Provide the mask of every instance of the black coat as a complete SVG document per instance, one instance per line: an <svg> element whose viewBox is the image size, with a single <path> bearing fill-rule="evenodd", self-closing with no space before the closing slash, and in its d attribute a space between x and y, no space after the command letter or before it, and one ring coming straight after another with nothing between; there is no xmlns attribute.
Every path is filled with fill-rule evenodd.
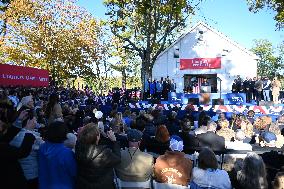
<svg viewBox="0 0 284 189"><path fill-rule="evenodd" d="M23 171L18 161L18 159L24 158L28 156L30 153L32 145L34 142L35 138L32 134L28 133L26 134L22 143L20 147L18 148L9 145L10 140L14 139L13 138L21 129L12 126L8 130L8 131L5 136L1 138L0 143L0 176L1 188L4 186L8 186L8 188L19 189L26 189L27 187L27 182L23 173Z"/></svg>
<svg viewBox="0 0 284 189"><path fill-rule="evenodd" d="M200 147L209 147L214 151L221 151L225 150L225 139L223 137L219 136L213 132L210 131L208 132L197 135L197 139L198 137L200 144L199 142Z"/></svg>
<svg viewBox="0 0 284 189"><path fill-rule="evenodd" d="M91 145L81 144L77 141L75 155L77 163L77 170L78 168L77 176L76 189L114 189L113 179L114 180L113 168L120 163L121 158L120 155L120 147L119 142L115 142L112 146L112 149L104 145Z"/></svg>
<svg viewBox="0 0 284 189"><path fill-rule="evenodd" d="M183 140L184 147L184 151L186 154L190 154L194 153L199 146L199 139L194 135L190 134L187 132L183 132L179 135Z"/></svg>

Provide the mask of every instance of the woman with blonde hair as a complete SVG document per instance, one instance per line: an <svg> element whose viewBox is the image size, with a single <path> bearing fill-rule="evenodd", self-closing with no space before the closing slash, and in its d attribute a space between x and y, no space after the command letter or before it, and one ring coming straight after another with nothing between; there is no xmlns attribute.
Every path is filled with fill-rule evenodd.
<svg viewBox="0 0 284 189"><path fill-rule="evenodd" d="M279 100L280 91L281 83L277 78L278 77L274 77L274 78L271 84L272 88L272 92L273 100L274 104L278 104Z"/></svg>

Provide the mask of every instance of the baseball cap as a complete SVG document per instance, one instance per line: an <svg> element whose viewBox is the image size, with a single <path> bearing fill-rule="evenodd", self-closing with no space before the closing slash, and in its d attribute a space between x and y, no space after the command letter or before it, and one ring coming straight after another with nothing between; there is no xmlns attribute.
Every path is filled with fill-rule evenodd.
<svg viewBox="0 0 284 189"><path fill-rule="evenodd" d="M127 137L129 142L138 142L142 140L143 133L140 131L136 129L131 129L127 131Z"/></svg>

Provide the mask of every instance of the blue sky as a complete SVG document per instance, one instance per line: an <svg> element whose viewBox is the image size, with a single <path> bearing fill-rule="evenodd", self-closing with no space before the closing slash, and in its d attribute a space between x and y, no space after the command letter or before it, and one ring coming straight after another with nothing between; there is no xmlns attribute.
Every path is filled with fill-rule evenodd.
<svg viewBox="0 0 284 189"><path fill-rule="evenodd" d="M207 23L211 26L223 33L241 45L249 49L252 47L254 39L267 39L271 41L274 45L278 45L282 41L284 41L284 31L275 31L275 22L273 19L274 13L269 10L263 10L255 14L249 12L248 7L245 0L205 0L201 4L200 9L195 17L192 18L192 22L187 24L194 25L199 19ZM79 0L78 3L81 6L85 8L90 12L97 18L106 18L105 13L106 9L103 4L103 0Z"/></svg>

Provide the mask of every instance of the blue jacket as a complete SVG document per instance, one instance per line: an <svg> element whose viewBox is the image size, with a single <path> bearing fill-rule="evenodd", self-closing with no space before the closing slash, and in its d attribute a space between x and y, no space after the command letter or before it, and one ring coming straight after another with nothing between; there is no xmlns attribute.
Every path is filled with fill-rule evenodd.
<svg viewBox="0 0 284 189"><path fill-rule="evenodd" d="M56 143L46 142L40 146L39 153L39 189L75 189L75 179L77 171L75 157L73 152L70 148L65 147L63 143Z"/></svg>

